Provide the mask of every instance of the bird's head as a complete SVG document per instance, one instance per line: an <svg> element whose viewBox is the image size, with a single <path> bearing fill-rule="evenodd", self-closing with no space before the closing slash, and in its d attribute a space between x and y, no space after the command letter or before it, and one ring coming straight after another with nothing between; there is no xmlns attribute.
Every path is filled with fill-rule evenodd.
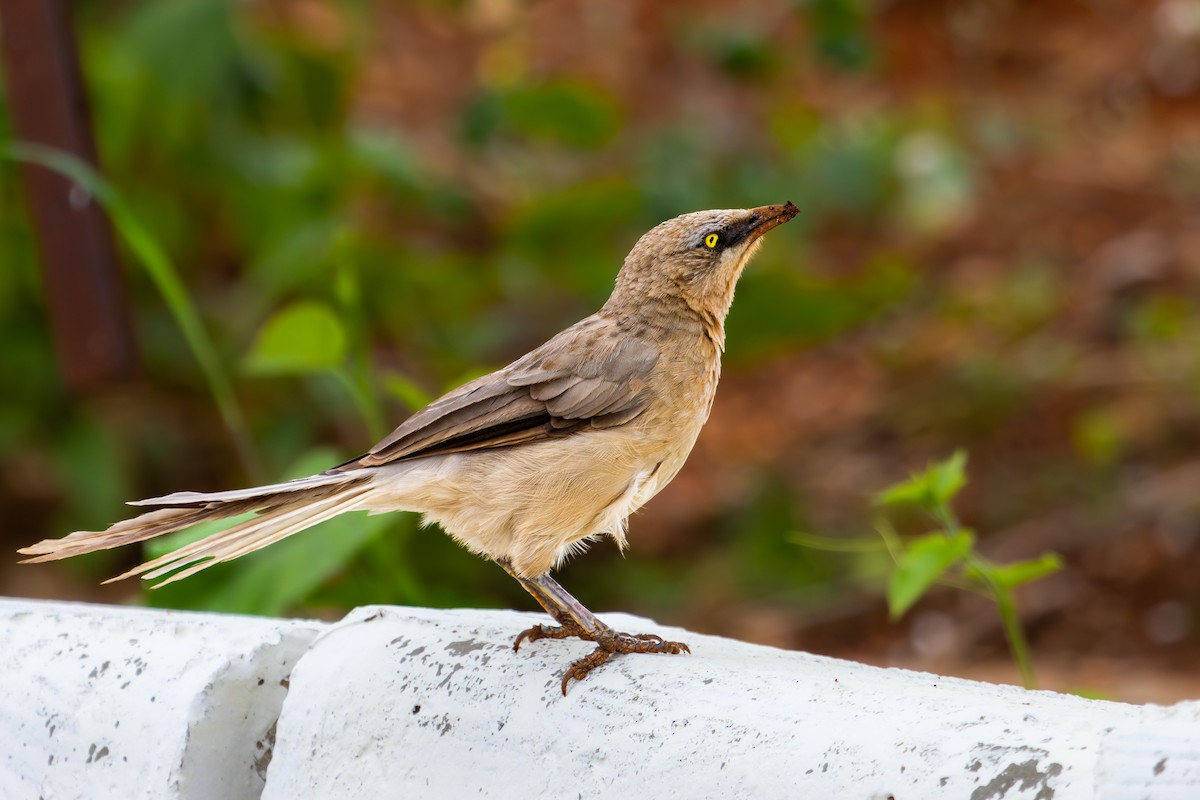
<svg viewBox="0 0 1200 800"><path fill-rule="evenodd" d="M689 213L661 223L640 238L623 263L610 304L636 307L640 299L651 303L660 299L679 298L703 317L711 317L720 325L728 312L737 280L749 259L758 248L763 234L795 217L799 209L790 202L747 209L709 210Z"/></svg>

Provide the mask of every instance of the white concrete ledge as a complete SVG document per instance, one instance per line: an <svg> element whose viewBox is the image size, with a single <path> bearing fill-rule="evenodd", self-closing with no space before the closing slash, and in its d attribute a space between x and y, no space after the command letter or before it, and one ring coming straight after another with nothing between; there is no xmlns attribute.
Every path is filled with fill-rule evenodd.
<svg viewBox="0 0 1200 800"><path fill-rule="evenodd" d="M0 599L0 798L16 800L27 798L256 798L261 796L274 726L292 668L319 630L313 623L131 608Z"/></svg>
<svg viewBox="0 0 1200 800"><path fill-rule="evenodd" d="M1200 796L1200 702L1166 707L1125 705L862 665L693 634L616 613L605 618L621 629L659 633L691 643L693 656L631 656L615 659L561 697L558 678L566 663L591 649L581 642L536 642L514 655L509 644L517 630L542 617L511 612L364 607L333 625L143 610L0 601L5 646L1 651L0 798L73 797L337 798L682 796L736 798L896 798L1190 800Z"/></svg>

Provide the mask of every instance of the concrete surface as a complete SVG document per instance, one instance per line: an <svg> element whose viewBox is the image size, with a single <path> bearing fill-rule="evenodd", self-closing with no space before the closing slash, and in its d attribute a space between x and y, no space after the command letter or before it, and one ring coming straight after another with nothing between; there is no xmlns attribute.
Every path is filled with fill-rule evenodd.
<svg viewBox="0 0 1200 800"><path fill-rule="evenodd" d="M260 797L264 783L272 728L287 690L285 680L319 629L312 623L117 607L0 599L0 798L7 800L82 798L182 798L238 800Z"/></svg>
<svg viewBox="0 0 1200 800"><path fill-rule="evenodd" d="M335 624L0 600L6 645L0 652L0 797L390 798L667 796L741 798L896 798L1179 800L1200 799L1200 702L1167 707L1126 705L863 665L688 633L622 614L605 615L611 624L631 632L651 631L692 644L692 656L628 656L615 659L561 696L558 681L565 664L592 649L580 641L540 641L511 652L512 635L543 616L510 612L379 607L358 609Z"/></svg>

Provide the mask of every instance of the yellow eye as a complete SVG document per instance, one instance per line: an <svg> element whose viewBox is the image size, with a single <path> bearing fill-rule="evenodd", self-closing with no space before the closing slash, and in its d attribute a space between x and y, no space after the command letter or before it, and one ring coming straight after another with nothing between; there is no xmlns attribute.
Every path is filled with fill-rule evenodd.
<svg viewBox="0 0 1200 800"><path fill-rule="evenodd" d="M714 249L717 245L719 241L719 236L715 233L710 233L705 237L704 242L706 246L710 249Z"/></svg>

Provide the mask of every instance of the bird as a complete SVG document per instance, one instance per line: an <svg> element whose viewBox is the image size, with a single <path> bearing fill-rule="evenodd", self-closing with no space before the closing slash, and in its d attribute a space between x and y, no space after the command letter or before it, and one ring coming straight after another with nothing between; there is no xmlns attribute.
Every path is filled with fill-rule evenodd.
<svg viewBox="0 0 1200 800"><path fill-rule="evenodd" d="M795 217L799 209L789 202L753 208L696 211L662 222L639 238L619 269L611 295L600 309L506 366L458 387L412 415L364 455L315 475L275 484L218 492L183 491L129 503L147 511L101 531L81 531L21 548L26 564L55 560L150 539L201 523L254 513L253 517L133 568L109 581L137 576L167 584L262 548L345 512L418 512L474 553L493 559L528 591L556 624L536 624L516 635L513 650L535 640L577 638L596 643L595 651L570 663L561 678L561 693L618 653L690 654L688 645L654 635L621 633L603 622L552 578L551 572L593 540L608 536L624 551L628 517L665 487L681 469L712 409L725 348L725 322L738 280L765 233Z"/></svg>

